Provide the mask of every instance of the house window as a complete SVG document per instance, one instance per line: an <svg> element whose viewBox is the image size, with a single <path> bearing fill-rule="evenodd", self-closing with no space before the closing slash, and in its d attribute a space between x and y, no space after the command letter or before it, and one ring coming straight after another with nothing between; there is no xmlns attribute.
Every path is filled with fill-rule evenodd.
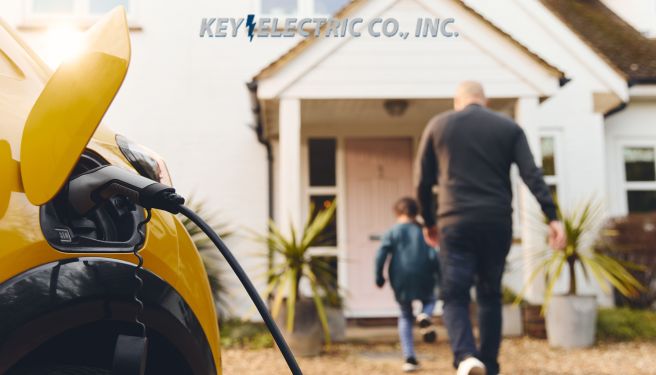
<svg viewBox="0 0 656 375"><path fill-rule="evenodd" d="M261 12L264 14L277 16L278 15L290 15L298 13L298 0L261 0Z"/></svg>
<svg viewBox="0 0 656 375"><path fill-rule="evenodd" d="M115 7L119 5L123 5L126 9L126 11L130 12L130 0L89 0L89 13L94 14L102 14L107 12L111 10Z"/></svg>
<svg viewBox="0 0 656 375"><path fill-rule="evenodd" d="M624 177L628 212L631 213L656 211L656 151L654 146L626 146L622 149L624 169Z"/></svg>
<svg viewBox="0 0 656 375"><path fill-rule="evenodd" d="M90 15L101 15L111 10L118 5L123 5L129 13L132 0L28 0L27 9L28 16L71 16L84 17Z"/></svg>
<svg viewBox="0 0 656 375"><path fill-rule="evenodd" d="M309 147L309 159L310 171L309 169L310 186L336 186L336 139L310 139L308 143Z"/></svg>
<svg viewBox="0 0 656 375"><path fill-rule="evenodd" d="M540 137L540 149L542 157L542 168L545 181L547 184L553 198L556 202L558 201L559 187L559 174L560 172L557 164L557 139L556 135L550 134L545 134Z"/></svg>
<svg viewBox="0 0 656 375"><path fill-rule="evenodd" d="M328 288L333 291L338 291L338 260L337 256L331 255L319 255L312 257L320 262L318 262L319 266L317 268L321 275L317 275L318 279L326 282Z"/></svg>
<svg viewBox="0 0 656 375"><path fill-rule="evenodd" d="M302 15L331 16L351 1L349 0L260 0L260 13L271 16Z"/></svg>
<svg viewBox="0 0 656 375"><path fill-rule="evenodd" d="M336 155L337 143L335 138L311 138L307 140L308 179L307 182L307 202L314 210L308 213L313 217L321 210L329 207L337 196L336 165ZM334 218L322 234L320 243L316 246L323 247L337 248L337 211Z"/></svg>
<svg viewBox="0 0 656 375"><path fill-rule="evenodd" d="M63 25L84 29L92 25L99 17L120 5L124 6L128 14L128 22L132 30L140 28L136 24L135 6L136 0L25 0L23 27L35 28L48 28L53 25L59 27Z"/></svg>
<svg viewBox="0 0 656 375"><path fill-rule="evenodd" d="M72 14L75 9L75 0L32 0L32 12L36 14Z"/></svg>
<svg viewBox="0 0 656 375"><path fill-rule="evenodd" d="M333 15L351 1L349 0L314 0L313 2L314 8L314 12L312 13L323 15Z"/></svg>

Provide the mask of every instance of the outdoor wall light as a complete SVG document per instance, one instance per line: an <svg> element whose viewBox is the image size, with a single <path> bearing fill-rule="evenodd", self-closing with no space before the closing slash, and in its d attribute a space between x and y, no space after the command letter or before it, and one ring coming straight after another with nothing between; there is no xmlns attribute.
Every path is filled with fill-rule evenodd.
<svg viewBox="0 0 656 375"><path fill-rule="evenodd" d="M383 105L385 110L387 114L393 117L399 117L403 115L407 109L409 105L408 101L403 99L390 99L384 101Z"/></svg>

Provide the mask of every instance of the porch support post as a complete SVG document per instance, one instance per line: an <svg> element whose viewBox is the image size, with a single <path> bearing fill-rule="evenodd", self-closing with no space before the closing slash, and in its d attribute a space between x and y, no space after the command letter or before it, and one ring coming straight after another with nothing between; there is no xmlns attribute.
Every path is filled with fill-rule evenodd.
<svg viewBox="0 0 656 375"><path fill-rule="evenodd" d="M279 104L279 143L280 157L279 161L280 169L280 175L278 188L279 200L279 209L278 222L281 228L284 232L288 233L290 223L297 229L297 233L301 228L301 171L301 101L297 98L281 98Z"/></svg>
<svg viewBox="0 0 656 375"><path fill-rule="evenodd" d="M521 183L519 189L523 269L523 277L525 286L535 266L535 254L545 248L545 231L541 229L542 215L539 204L525 184ZM537 165L541 165L541 155L538 126L539 102L537 97L526 97L517 99L515 111L515 119L524 130ZM544 277L542 273L527 287L525 297L530 303L541 304L544 296Z"/></svg>

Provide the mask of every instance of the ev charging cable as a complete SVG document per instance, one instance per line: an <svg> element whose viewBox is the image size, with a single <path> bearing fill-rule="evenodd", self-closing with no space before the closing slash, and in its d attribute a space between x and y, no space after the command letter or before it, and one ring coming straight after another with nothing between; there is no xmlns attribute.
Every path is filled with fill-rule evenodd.
<svg viewBox="0 0 656 375"><path fill-rule="evenodd" d="M214 244L233 270L253 302L274 339L293 375L302 375L302 372L292 352L270 314L264 302L246 273L232 253L215 231L194 212L184 205L184 198L176 193L174 188L154 181L121 168L114 166L100 166L76 177L69 182L68 198L72 206L79 214L84 215L106 200L117 195L124 196L134 203L146 209L154 208L164 210L174 214L180 213L188 218L202 230Z"/></svg>

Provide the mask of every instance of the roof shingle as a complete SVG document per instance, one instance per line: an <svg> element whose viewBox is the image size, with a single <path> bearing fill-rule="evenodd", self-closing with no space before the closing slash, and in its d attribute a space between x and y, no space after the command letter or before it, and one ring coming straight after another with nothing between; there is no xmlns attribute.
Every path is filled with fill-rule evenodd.
<svg viewBox="0 0 656 375"><path fill-rule="evenodd" d="M598 0L541 0L542 3L610 65L626 78L629 84L650 83L656 83L656 40L647 38Z"/></svg>

